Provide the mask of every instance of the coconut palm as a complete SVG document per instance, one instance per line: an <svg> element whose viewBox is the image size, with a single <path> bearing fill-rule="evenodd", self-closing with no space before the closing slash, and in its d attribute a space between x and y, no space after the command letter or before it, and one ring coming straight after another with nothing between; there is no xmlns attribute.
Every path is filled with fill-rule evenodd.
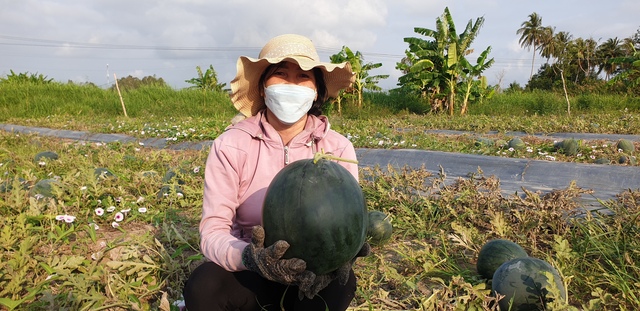
<svg viewBox="0 0 640 311"><path fill-rule="evenodd" d="M554 35L554 39L552 43L554 46L554 52L551 56L557 60L552 68L556 69L557 68L560 74L562 82L565 99L567 103L567 112L570 116L570 103L567 91L566 85L566 81L564 73L566 68L568 68L570 61L568 58L568 48L571 43L572 39L572 35L565 31L561 31Z"/></svg>
<svg viewBox="0 0 640 311"><path fill-rule="evenodd" d="M547 58L547 64L552 56L555 55L555 51L556 45L554 44L555 28L550 26L547 26L542 29L540 38L541 40L538 49L542 57Z"/></svg>
<svg viewBox="0 0 640 311"><path fill-rule="evenodd" d="M619 65L614 63L610 60L622 56L622 43L617 37L613 37L606 40L606 41L599 45L596 51L598 59L598 74L604 71L605 75L605 80L609 80L613 74L617 71Z"/></svg>
<svg viewBox="0 0 640 311"><path fill-rule="evenodd" d="M542 25L542 18L535 12L529 15L529 19L521 24L521 28L517 30L517 34L521 35L519 42L522 47L530 48L533 50L532 65L530 76L530 80L533 75L534 65L535 59L535 55L544 35L545 31L544 27Z"/></svg>
<svg viewBox="0 0 640 311"><path fill-rule="evenodd" d="M583 80L594 76L595 61L597 45L596 41L591 38L588 39L578 38L571 41L568 51L571 60L572 68L575 74L574 78L574 82L577 83Z"/></svg>

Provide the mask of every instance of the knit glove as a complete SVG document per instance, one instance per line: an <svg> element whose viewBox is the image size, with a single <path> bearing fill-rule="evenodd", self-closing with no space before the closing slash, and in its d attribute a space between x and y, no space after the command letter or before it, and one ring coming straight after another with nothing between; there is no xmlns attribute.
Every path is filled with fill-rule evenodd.
<svg viewBox="0 0 640 311"><path fill-rule="evenodd" d="M343 286L347 284L353 264L358 257L366 257L372 252L369 243L365 242L360 250L355 257L336 270L327 274L315 276L315 275L310 279L305 280L305 282L300 282L298 296L301 301L305 296L309 299L313 299L319 291L323 289L336 279L338 280L339 284ZM312 275L314 273L309 271Z"/></svg>
<svg viewBox="0 0 640 311"><path fill-rule="evenodd" d="M264 247L265 232L262 226L258 225L252 228L252 239L250 244L243 249L242 258L243 264L250 270L256 272L266 279L288 285L309 286L313 279L312 272L306 270L306 261L297 258L287 259L281 258L289 247L288 241L280 240L268 247Z"/></svg>

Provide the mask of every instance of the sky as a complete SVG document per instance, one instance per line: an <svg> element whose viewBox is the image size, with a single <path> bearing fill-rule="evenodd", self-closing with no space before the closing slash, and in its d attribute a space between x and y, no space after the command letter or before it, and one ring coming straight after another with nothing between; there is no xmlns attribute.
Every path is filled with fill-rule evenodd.
<svg viewBox="0 0 640 311"><path fill-rule="evenodd" d="M40 74L60 82L90 82L105 88L114 84L114 78L154 76L165 80L171 87L178 89L192 86L184 81L197 77L196 65L206 70L212 65L220 82L228 85L236 73L236 62L239 56L257 57L262 46L272 37L286 33L300 34L313 39L322 61L329 62L330 56L339 52L343 46L362 53L365 63L381 63L383 67L370 71L371 75L391 75L378 84L385 90L397 87L397 78L402 75L395 67L409 46L403 41L407 36L431 40L414 32L414 27L435 29L436 19L443 14L445 7L449 8L458 32L462 32L469 21L484 17L484 24L471 47L477 52L467 57L473 65L479 53L491 45L491 56L496 63L484 73L490 84L506 87L513 81L525 86L530 74L533 51L521 46L516 32L532 13L537 13L542 19L543 26L552 26L558 31L567 31L575 38L593 39L600 43L615 37L621 39L632 36L640 27L640 0L558 0L554 1L496 0L337 0L308 1L298 0L28 0L0 0L0 77L6 77L10 72ZM545 60L536 55L534 73Z"/></svg>

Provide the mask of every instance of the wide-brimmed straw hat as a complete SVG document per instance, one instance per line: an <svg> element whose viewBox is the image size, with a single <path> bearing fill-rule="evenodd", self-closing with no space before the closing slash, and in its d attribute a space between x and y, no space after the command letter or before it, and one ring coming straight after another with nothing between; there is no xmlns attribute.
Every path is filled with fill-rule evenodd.
<svg viewBox="0 0 640 311"><path fill-rule="evenodd" d="M256 114L265 107L264 100L260 92L261 86L258 85L261 76L269 65L287 61L297 63L303 71L317 67L322 70L327 90L328 97L336 97L340 90L350 86L355 77L348 62L337 64L321 62L312 41L304 36L292 34L284 34L271 39L262 49L257 59L241 55L237 62L237 75L231 82L231 99L235 107L239 112L248 117Z"/></svg>

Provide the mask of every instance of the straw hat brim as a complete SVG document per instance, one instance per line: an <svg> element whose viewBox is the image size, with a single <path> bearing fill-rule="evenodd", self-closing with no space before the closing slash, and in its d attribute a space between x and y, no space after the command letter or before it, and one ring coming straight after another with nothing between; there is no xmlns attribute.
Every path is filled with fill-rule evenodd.
<svg viewBox="0 0 640 311"><path fill-rule="evenodd" d="M341 89L347 88L354 82L355 76L348 62L337 64L321 62L316 61L304 56L291 56L271 58L263 58L259 59L243 56L237 60L237 75L231 82L231 99L236 109L247 117L255 115L265 107L264 100L260 93L259 79L269 65L287 61L298 64L300 68L306 71L316 67L322 70L327 89L328 97L336 97Z"/></svg>

